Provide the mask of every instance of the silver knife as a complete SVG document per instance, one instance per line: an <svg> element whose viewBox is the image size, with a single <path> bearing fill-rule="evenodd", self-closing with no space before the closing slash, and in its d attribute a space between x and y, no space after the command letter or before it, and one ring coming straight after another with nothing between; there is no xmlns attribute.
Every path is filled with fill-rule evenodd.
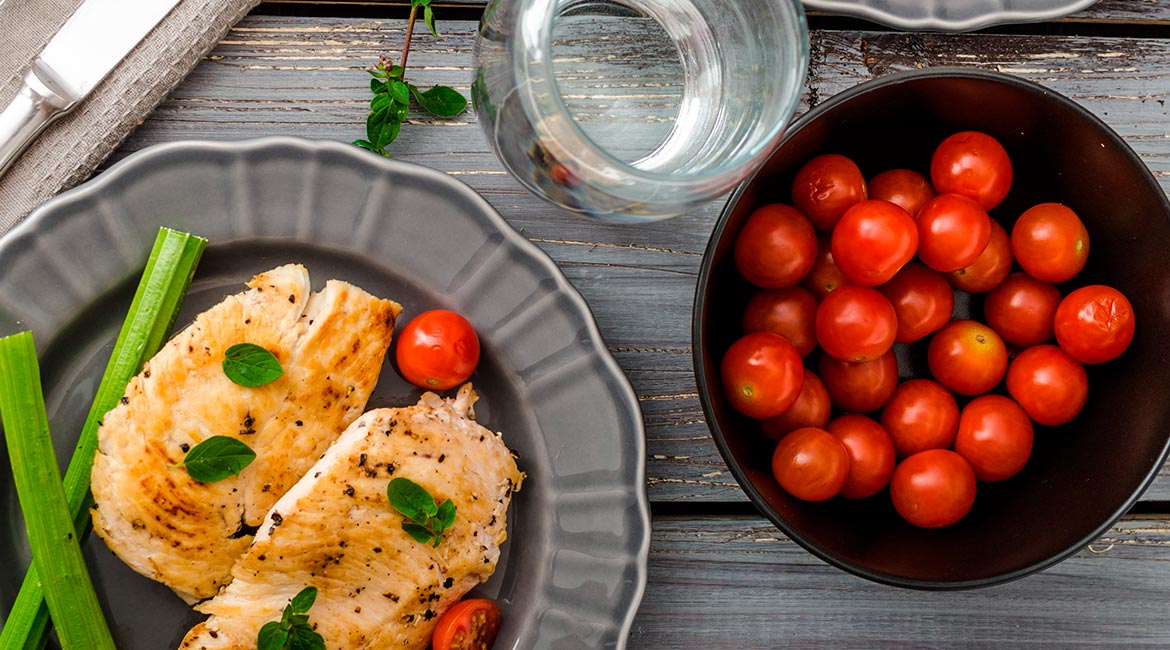
<svg viewBox="0 0 1170 650"><path fill-rule="evenodd" d="M0 176L4 173L23 150L51 122L70 110L88 95L106 76L180 0L85 0L43 50L24 78L22 87L15 98L0 114Z"/></svg>

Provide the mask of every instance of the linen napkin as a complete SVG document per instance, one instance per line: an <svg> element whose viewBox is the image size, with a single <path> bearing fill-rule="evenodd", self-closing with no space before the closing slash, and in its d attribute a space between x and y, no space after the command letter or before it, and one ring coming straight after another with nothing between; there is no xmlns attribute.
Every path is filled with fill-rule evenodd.
<svg viewBox="0 0 1170 650"><path fill-rule="evenodd" d="M88 178L91 173L133 130L259 0L182 0L72 112L58 119L41 133L0 179L0 235L8 231L42 202ZM50 39L80 4L82 0L0 0L0 107L6 106L18 92L23 76Z"/></svg>

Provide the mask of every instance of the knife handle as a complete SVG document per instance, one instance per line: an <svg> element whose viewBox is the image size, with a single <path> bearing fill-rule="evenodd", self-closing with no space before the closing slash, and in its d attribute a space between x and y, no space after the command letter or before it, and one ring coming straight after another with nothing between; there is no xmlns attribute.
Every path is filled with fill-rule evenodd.
<svg viewBox="0 0 1170 650"><path fill-rule="evenodd" d="M55 80L52 72L38 60L24 78L22 86L15 98L0 114L0 175L4 174L19 155L38 134L55 119L69 110L76 104Z"/></svg>

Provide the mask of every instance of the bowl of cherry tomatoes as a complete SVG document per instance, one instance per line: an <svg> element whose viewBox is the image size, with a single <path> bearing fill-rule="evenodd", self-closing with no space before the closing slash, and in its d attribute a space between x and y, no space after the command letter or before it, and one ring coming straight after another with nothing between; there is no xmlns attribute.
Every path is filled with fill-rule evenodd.
<svg viewBox="0 0 1170 650"><path fill-rule="evenodd" d="M796 121L768 162L734 192L713 231L698 279L693 324L694 360L701 401L717 447L752 502L789 537L829 563L871 580L910 588L953 589L992 585L1028 575L1078 552L1127 512L1154 479L1170 447L1170 254L1170 202L1147 168L1122 139L1088 110L1044 87L1009 75L956 67L892 74L838 94Z"/></svg>

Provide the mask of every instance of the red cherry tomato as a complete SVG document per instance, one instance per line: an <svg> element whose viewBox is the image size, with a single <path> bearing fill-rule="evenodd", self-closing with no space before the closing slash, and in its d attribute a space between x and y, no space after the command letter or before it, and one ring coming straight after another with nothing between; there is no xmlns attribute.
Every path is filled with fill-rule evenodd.
<svg viewBox="0 0 1170 650"><path fill-rule="evenodd" d="M998 287L987 294L984 305L984 313L987 323L1007 342L1020 347L1028 347L1045 342L1052 338L1054 318L1062 296L1054 285L1039 281L1024 273L1016 273L1011 275Z"/></svg>
<svg viewBox="0 0 1170 650"><path fill-rule="evenodd" d="M918 232L914 219L901 208L886 201L867 200L857 204L848 209L832 231L831 246L834 260L841 271L852 283L864 286L876 286L887 281L912 259L918 246Z"/></svg>
<svg viewBox="0 0 1170 650"><path fill-rule="evenodd" d="M1065 206L1055 203L1045 203L1033 207L1024 212L1014 224L1011 236L1013 254L1024 271L1038 280L1055 283L1067 281L1079 273L1086 263L1090 247L1089 233L1074 211Z"/></svg>
<svg viewBox="0 0 1170 650"><path fill-rule="evenodd" d="M440 616L433 633L431 646L432 650L485 650L491 648L498 634L500 623L500 612L495 603L490 600L479 598L470 598L458 602Z"/></svg>
<svg viewBox="0 0 1170 650"><path fill-rule="evenodd" d="M756 293L746 307L742 323L744 333L768 331L784 336L794 345L801 356L807 356L816 346L815 325L815 315L819 304L812 294L802 287L796 286L780 289L762 290Z"/></svg>
<svg viewBox="0 0 1170 650"><path fill-rule="evenodd" d="M963 395L977 395L991 390L1003 379L1008 363L1007 347L995 331L983 324L970 320L955 320L937 332L931 339L927 353L928 366L935 379L950 390Z"/></svg>
<svg viewBox="0 0 1170 650"><path fill-rule="evenodd" d="M850 464L847 480L839 495L849 499L859 499L871 496L879 491L887 485L895 467L895 451L889 436L880 424L867 417L858 415L846 415L835 419L827 425L827 430L842 442L849 454Z"/></svg>
<svg viewBox="0 0 1170 650"><path fill-rule="evenodd" d="M896 467L890 483L891 498L898 513L909 523L922 528L938 528L956 523L969 512L974 503L976 491L976 478L968 462L952 450L934 449L921 452L904 460Z"/></svg>
<svg viewBox="0 0 1170 650"><path fill-rule="evenodd" d="M778 204L769 204L757 208L750 216L736 239L734 254L735 263L742 276L753 284L762 288L781 288L796 285L803 279L810 269L818 251L815 231L805 216L792 207Z"/></svg>
<svg viewBox="0 0 1170 650"><path fill-rule="evenodd" d="M905 458L924 450L950 448L955 438L959 420L959 410L954 396L939 383L926 379L914 379L899 385L881 412L881 424L889 435L899 456Z"/></svg>
<svg viewBox="0 0 1170 650"><path fill-rule="evenodd" d="M958 433L954 443L954 450L968 461L978 480L990 482L1003 480L1015 475L1025 466L1033 447L1033 425L1026 412L1014 400L998 395L984 395L973 400L964 407L960 416Z"/></svg>
<svg viewBox="0 0 1170 650"><path fill-rule="evenodd" d="M796 429L807 427L824 427L829 421L831 410L831 402L829 394L823 382L811 371L805 370L802 388L795 402L783 413L775 417L758 421L765 435L771 439L777 441Z"/></svg>
<svg viewBox="0 0 1170 650"><path fill-rule="evenodd" d="M1009 393L1036 423L1051 426L1063 424L1073 419L1082 409L1087 398L1088 388L1088 378L1083 366L1055 345L1039 345L1024 350L1010 364L1007 374L1007 388Z"/></svg>
<svg viewBox="0 0 1170 650"><path fill-rule="evenodd" d="M831 238L827 235L820 235L818 239L818 253L813 265L802 284L806 288L820 301L832 291L841 286L848 284L848 280L836 265L831 250Z"/></svg>
<svg viewBox="0 0 1170 650"><path fill-rule="evenodd" d="M895 169L883 172L872 178L869 183L868 190L869 198L889 201L902 208L913 217L924 203L935 196L935 192L926 178L917 172L906 169Z"/></svg>
<svg viewBox="0 0 1170 650"><path fill-rule="evenodd" d="M892 280L877 288L893 305L897 320L896 342L907 343L916 341L941 328L950 320L954 307L954 295L949 285L941 274L918 263L909 263Z"/></svg>
<svg viewBox="0 0 1170 650"><path fill-rule="evenodd" d="M446 390L464 383L474 371L478 363L480 352L480 346L475 330L467 320L455 312L444 310L431 310L418 315L407 324L396 338L396 360L399 371L405 380L421 388L432 390Z"/></svg>
<svg viewBox="0 0 1170 650"><path fill-rule="evenodd" d="M875 289L854 285L847 285L837 289L825 297L818 308L815 320L815 329L818 341L827 354L844 361L864 361L878 358L892 347L897 331L896 313L888 299Z"/></svg>
<svg viewBox="0 0 1170 650"><path fill-rule="evenodd" d="M813 158L798 170L792 185L792 203L805 214L817 229L826 232L831 231L839 218L854 204L866 199L866 185L859 168L847 157L835 154L827 154Z"/></svg>
<svg viewBox="0 0 1170 650"><path fill-rule="evenodd" d="M984 133L968 131L954 134L943 141L935 151L932 157L930 171L935 190L940 193L956 193L972 198L979 202L985 210L990 210L998 205L1008 194L1013 180L1012 164L1006 151L996 139Z"/></svg>
<svg viewBox="0 0 1170 650"><path fill-rule="evenodd" d="M1013 261L1010 237L1005 229L996 220L991 220L991 236L987 245L975 262L970 265L947 274L947 279L955 289L972 293L984 293L993 289L1003 282L1010 272Z"/></svg>
<svg viewBox="0 0 1170 650"><path fill-rule="evenodd" d="M830 433L821 428L807 427L791 432L781 440L774 451L772 461L773 474L781 487L794 497L807 501L823 501L837 495L845 485L849 470L849 455L844 445Z"/></svg>
<svg viewBox="0 0 1170 650"><path fill-rule="evenodd" d="M1091 285L1073 291L1061 301L1055 312L1055 336L1060 347L1074 359L1082 363L1101 363L1118 357L1127 349L1135 334L1135 318L1132 306L1126 297L1116 289L1102 285Z"/></svg>
<svg viewBox="0 0 1170 650"><path fill-rule="evenodd" d="M777 416L789 408L797 399L803 383L803 368L800 355L792 344L782 336L768 332L755 332L743 336L729 348L722 361L721 372L724 392L732 406L742 414L759 419Z"/></svg>
<svg viewBox="0 0 1170 650"><path fill-rule="evenodd" d="M941 194L926 203L919 211L916 217L919 236L919 256L926 265L941 272L952 272L974 264L988 245L992 233L991 219L976 200L957 194Z"/></svg>
<svg viewBox="0 0 1170 650"><path fill-rule="evenodd" d="M821 355L819 362L819 374L828 391L833 405L844 411L856 413L868 413L881 408L890 398L897 386L898 378L898 368L897 359L894 352L891 350L875 360L863 362L846 362L835 359L827 355Z"/></svg>

